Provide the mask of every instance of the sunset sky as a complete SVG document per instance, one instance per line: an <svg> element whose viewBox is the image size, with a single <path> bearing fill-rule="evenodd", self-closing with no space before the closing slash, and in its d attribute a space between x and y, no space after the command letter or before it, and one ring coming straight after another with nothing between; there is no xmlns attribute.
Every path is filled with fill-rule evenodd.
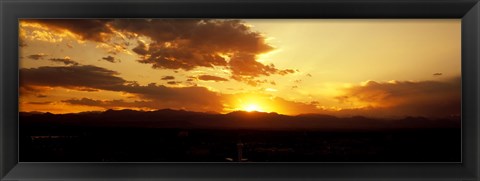
<svg viewBox="0 0 480 181"><path fill-rule="evenodd" d="M20 111L27 112L34 111L58 113L69 113L115 109L155 110L168 108L204 112L226 113L238 110L272 112L290 115L309 113L329 114L339 116L350 116L357 115L379 117L417 116L440 117L460 114L461 38L461 21L456 19L440 20L344 20L336 19L300 20L254 19L234 20L212 19L24 19L19 23Z"/></svg>

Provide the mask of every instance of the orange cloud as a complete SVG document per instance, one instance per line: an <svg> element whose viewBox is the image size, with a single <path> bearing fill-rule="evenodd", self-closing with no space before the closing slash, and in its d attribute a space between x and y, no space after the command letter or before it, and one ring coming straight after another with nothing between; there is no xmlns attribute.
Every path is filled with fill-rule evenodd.
<svg viewBox="0 0 480 181"><path fill-rule="evenodd" d="M338 97L338 100L344 103L357 103L361 104L363 108L340 111L347 114L355 114L362 115L369 114L385 116L413 116L442 117L456 115L460 115L461 109L461 79L458 77L443 82L437 81L422 81L418 82L406 81L379 82L371 81L359 86L355 86L347 89L345 95Z"/></svg>

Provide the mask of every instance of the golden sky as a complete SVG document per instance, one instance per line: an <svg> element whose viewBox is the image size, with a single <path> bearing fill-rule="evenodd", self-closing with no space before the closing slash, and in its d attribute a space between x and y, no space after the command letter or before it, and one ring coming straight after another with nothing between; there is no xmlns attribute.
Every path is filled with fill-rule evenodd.
<svg viewBox="0 0 480 181"><path fill-rule="evenodd" d="M368 19L345 20L335 19L302 20L258 19L235 20L215 19L22 19L19 24L20 111L34 111L60 113L122 109L152 110L170 108L194 111L226 113L237 110L273 112L292 115L308 113L330 114L340 116L360 115L381 117L402 116L448 116L460 114L461 21L457 19L394 20Z"/></svg>

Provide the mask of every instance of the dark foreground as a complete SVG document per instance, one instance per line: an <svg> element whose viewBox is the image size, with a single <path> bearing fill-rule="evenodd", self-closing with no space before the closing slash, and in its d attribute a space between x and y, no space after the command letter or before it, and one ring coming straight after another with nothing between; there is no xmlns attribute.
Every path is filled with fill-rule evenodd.
<svg viewBox="0 0 480 181"><path fill-rule="evenodd" d="M459 162L461 157L461 133L459 117L440 119L430 119L419 117L411 117L395 120L381 120L362 117L339 118L326 115L307 115L289 116L273 113L235 112L224 114L201 113L167 109L148 112L128 110L80 113L76 114L40 114L20 113L20 122L20 162L27 162L411 162Z"/></svg>
<svg viewBox="0 0 480 181"><path fill-rule="evenodd" d="M379 131L336 131L332 132L309 130L286 131L274 130L219 130L197 129L192 130L182 129L154 128L109 128L93 127L73 128L63 127L56 129L51 129L47 132L39 131L28 127L20 128L20 162L27 162L232 162L237 162L239 159L246 162L456 162L460 161L461 151L461 138L460 129L403 129Z"/></svg>

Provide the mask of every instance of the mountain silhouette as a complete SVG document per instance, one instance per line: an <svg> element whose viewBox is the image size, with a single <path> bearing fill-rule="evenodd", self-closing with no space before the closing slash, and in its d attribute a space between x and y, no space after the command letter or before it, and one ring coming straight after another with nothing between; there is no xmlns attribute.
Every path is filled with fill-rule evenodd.
<svg viewBox="0 0 480 181"><path fill-rule="evenodd" d="M276 113L235 111L225 114L197 112L182 110L164 109L153 111L140 111L126 109L122 110L109 110L102 112L89 112L62 114L42 113L20 113L20 125L27 126L77 126L100 127L131 127L154 128L211 129L307 129L334 130L367 129L388 129L411 128L460 128L460 118L430 119L422 117L407 117L403 119L388 120L384 119L376 119L359 116L343 118L328 115L316 114L305 114L294 116L284 115Z"/></svg>

